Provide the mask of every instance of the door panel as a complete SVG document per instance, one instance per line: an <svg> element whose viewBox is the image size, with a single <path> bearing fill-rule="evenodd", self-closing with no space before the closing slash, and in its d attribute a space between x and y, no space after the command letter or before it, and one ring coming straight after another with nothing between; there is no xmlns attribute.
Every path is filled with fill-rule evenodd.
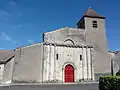
<svg viewBox="0 0 120 90"><path fill-rule="evenodd" d="M67 65L66 67L65 65L65 69L64 73L65 75L64 74L65 82L74 82L74 67L71 65Z"/></svg>

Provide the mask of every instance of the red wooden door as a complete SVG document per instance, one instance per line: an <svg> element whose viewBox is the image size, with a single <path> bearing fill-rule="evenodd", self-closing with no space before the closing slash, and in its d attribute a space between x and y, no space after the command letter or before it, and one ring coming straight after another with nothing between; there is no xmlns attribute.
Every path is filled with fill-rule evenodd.
<svg viewBox="0 0 120 90"><path fill-rule="evenodd" d="M65 82L74 82L74 67L72 65L69 65L65 66L65 68L64 72L65 76L64 74Z"/></svg>

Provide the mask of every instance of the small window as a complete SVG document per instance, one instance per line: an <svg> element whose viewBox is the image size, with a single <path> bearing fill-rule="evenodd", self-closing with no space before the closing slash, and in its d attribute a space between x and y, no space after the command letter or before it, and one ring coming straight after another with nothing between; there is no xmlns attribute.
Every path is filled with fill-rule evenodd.
<svg viewBox="0 0 120 90"><path fill-rule="evenodd" d="M93 21L93 28L97 28L98 26L97 25L97 21Z"/></svg>
<svg viewBox="0 0 120 90"><path fill-rule="evenodd" d="M80 60L82 60L82 55L80 55Z"/></svg>
<svg viewBox="0 0 120 90"><path fill-rule="evenodd" d="M56 54L56 58L58 61L58 54Z"/></svg>

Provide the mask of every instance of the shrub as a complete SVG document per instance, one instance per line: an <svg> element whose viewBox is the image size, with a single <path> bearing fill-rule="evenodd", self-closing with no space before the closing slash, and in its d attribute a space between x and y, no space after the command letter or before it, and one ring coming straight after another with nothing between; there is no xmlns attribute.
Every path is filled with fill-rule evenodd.
<svg viewBox="0 0 120 90"><path fill-rule="evenodd" d="M120 69L116 74L116 76L120 76Z"/></svg>
<svg viewBox="0 0 120 90"><path fill-rule="evenodd" d="M100 77L99 82L99 90L120 90L120 76L107 76L103 77Z"/></svg>

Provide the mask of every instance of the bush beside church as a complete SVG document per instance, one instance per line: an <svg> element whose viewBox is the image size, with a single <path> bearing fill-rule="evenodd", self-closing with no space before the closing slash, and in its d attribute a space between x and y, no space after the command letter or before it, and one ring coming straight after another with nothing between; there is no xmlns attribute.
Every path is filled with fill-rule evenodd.
<svg viewBox="0 0 120 90"><path fill-rule="evenodd" d="M116 76L120 76L120 69L116 74Z"/></svg>
<svg viewBox="0 0 120 90"><path fill-rule="evenodd" d="M120 76L107 76L103 77L100 77L99 82L99 90L120 90Z"/></svg>

